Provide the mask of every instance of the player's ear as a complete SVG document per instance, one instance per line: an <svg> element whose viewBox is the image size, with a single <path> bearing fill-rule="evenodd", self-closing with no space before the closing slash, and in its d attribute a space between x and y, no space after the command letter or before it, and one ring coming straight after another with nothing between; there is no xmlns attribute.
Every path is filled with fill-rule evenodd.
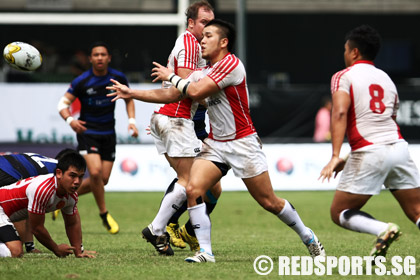
<svg viewBox="0 0 420 280"><path fill-rule="evenodd" d="M228 43L228 38L223 38L220 40L220 44L222 48L227 48L229 41Z"/></svg>
<svg viewBox="0 0 420 280"><path fill-rule="evenodd" d="M188 18L188 26L189 28L193 28L194 26L194 20L192 18Z"/></svg>
<svg viewBox="0 0 420 280"><path fill-rule="evenodd" d="M56 167L55 174L58 179L59 179L63 177L63 171L61 169L57 168Z"/></svg>

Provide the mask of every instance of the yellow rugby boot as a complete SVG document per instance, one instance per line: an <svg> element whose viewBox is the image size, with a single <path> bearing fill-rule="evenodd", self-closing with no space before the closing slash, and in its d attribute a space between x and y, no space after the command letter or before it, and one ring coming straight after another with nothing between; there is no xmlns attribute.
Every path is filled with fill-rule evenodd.
<svg viewBox="0 0 420 280"><path fill-rule="evenodd" d="M170 244L174 246L182 249L186 248L186 245L183 239L181 238L179 228L179 224L171 223L166 227L166 229L170 237Z"/></svg>
<svg viewBox="0 0 420 280"><path fill-rule="evenodd" d="M105 214L100 215L103 221L103 225L107 230L110 234L117 234L119 231L119 226L118 224L107 211Z"/></svg>
<svg viewBox="0 0 420 280"><path fill-rule="evenodd" d="M190 235L187 231L185 225L183 225L179 230L181 238L187 243L189 244L191 252L192 251L198 252L200 249L199 243L196 237Z"/></svg>

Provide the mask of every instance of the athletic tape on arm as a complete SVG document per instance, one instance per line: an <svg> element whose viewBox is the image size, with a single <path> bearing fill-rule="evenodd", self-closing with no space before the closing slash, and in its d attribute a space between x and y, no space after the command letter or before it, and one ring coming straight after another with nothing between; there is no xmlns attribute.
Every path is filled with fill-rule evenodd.
<svg viewBox="0 0 420 280"><path fill-rule="evenodd" d="M58 112L59 112L64 109L69 108L72 102L66 97L64 95L59 101L58 106L57 104L57 108Z"/></svg>
<svg viewBox="0 0 420 280"><path fill-rule="evenodd" d="M188 96L187 91L187 89L190 83L190 81L183 79L173 73L169 76L169 80L180 92L180 98L182 99Z"/></svg>

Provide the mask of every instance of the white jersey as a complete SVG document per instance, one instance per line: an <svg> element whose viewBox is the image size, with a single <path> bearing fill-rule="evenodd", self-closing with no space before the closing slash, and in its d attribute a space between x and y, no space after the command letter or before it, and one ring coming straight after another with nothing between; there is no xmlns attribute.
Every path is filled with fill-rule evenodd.
<svg viewBox="0 0 420 280"><path fill-rule="evenodd" d="M389 144L404 140L399 132L399 128L394 119L396 116L399 104L398 94L395 85L388 75L383 71L375 67L371 61L358 61L353 65L337 73L332 77L331 84L331 91L333 95L337 91L344 91L350 95L351 103L347 118L347 137L353 151L374 144Z"/></svg>
<svg viewBox="0 0 420 280"><path fill-rule="evenodd" d="M210 78L216 83L220 90L216 93L212 95L205 100L207 106L210 123L210 129L209 138L219 141L228 141L242 138L252 134L256 133L253 123L250 116L249 103L249 95L246 80L246 74L245 69L241 61L234 55L229 53L224 58L213 65L195 72L190 75L189 79L193 81L197 81L206 76Z"/></svg>
<svg viewBox="0 0 420 280"><path fill-rule="evenodd" d="M202 57L200 44L196 37L190 32L187 30L178 37L168 59L167 66L173 69L174 73L178 75L179 68L194 70L205 67L206 61ZM157 113L166 115L172 117L177 117L191 119L194 115L198 105L198 103L192 101L192 100L188 98L178 102L167 104L159 105L155 112ZM166 81L162 84L164 88L170 88L172 84Z"/></svg>
<svg viewBox="0 0 420 280"><path fill-rule="evenodd" d="M43 214L60 209L64 213L68 215L74 215L77 211L77 206L78 197L77 193L70 195L66 195L62 197L58 196L57 192L57 184L55 174L47 174L28 178L7 186L0 188L0 205L12 222L18 221L27 218L28 212L36 214Z"/></svg>

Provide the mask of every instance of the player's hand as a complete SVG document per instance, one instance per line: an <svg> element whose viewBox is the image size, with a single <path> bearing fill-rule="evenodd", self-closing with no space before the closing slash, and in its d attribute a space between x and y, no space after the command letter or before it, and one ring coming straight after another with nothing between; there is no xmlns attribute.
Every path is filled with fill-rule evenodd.
<svg viewBox="0 0 420 280"><path fill-rule="evenodd" d="M70 246L67 244L59 244L55 252L53 253L58 257L63 258L68 256L69 255L74 253L75 247Z"/></svg>
<svg viewBox="0 0 420 280"><path fill-rule="evenodd" d="M106 95L109 97L115 97L110 101L114 102L119 99L127 99L131 98L130 90L126 85L122 84L117 81L113 79L110 79L110 81L114 84L111 86L107 86L106 89L114 91L113 92Z"/></svg>
<svg viewBox="0 0 420 280"><path fill-rule="evenodd" d="M96 258L95 254L97 254L97 252L96 251L92 251L86 250L82 253L76 254L76 258Z"/></svg>
<svg viewBox="0 0 420 280"><path fill-rule="evenodd" d="M343 169L345 164L345 160L340 158L336 156L333 156L329 162L322 170L318 179L322 179L322 182L324 182L326 178L329 183L330 179L333 175L334 173L334 178L336 178L337 174Z"/></svg>
<svg viewBox="0 0 420 280"><path fill-rule="evenodd" d="M129 133L130 131L131 137L136 138L138 137L138 130L136 126L136 125L133 124L129 124L128 129Z"/></svg>
<svg viewBox="0 0 420 280"><path fill-rule="evenodd" d="M145 128L147 136L148 135L152 134L151 133L150 124L149 126Z"/></svg>
<svg viewBox="0 0 420 280"><path fill-rule="evenodd" d="M173 70L170 68L165 67L156 62L152 62L154 63L152 64L156 66L152 69L152 72L151 76L156 78L151 82L155 82L159 80L163 81L167 81L169 80L169 76L173 73Z"/></svg>
<svg viewBox="0 0 420 280"><path fill-rule="evenodd" d="M70 124L71 128L77 133L80 134L87 130L88 129L84 126L86 123L87 122L80 120L73 120Z"/></svg>

